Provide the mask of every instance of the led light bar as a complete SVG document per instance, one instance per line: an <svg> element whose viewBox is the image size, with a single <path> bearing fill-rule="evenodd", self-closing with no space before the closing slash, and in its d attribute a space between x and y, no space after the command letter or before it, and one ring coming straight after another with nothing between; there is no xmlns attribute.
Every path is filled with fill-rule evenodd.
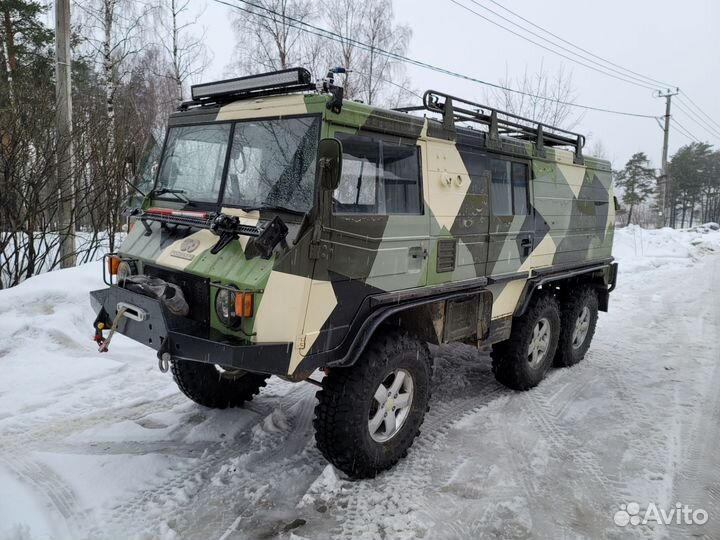
<svg viewBox="0 0 720 540"><path fill-rule="evenodd" d="M289 91L293 89L304 89L312 85L310 72L303 68L294 68L285 70L208 83L203 83L191 86L192 97L195 101L221 97L255 93L272 93L281 89Z"/></svg>

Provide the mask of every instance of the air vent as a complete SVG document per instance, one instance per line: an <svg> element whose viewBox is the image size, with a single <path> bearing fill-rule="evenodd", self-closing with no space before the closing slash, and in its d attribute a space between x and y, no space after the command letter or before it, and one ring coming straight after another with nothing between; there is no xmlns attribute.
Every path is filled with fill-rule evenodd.
<svg viewBox="0 0 720 540"><path fill-rule="evenodd" d="M437 245L437 264L436 269L437 273L451 272L455 269L456 251L456 239L444 239L442 240L438 240Z"/></svg>

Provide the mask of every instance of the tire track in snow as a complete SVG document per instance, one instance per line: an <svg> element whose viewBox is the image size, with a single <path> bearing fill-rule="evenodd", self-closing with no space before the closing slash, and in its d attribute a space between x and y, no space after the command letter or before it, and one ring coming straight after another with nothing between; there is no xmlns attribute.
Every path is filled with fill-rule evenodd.
<svg viewBox="0 0 720 540"><path fill-rule="evenodd" d="M51 511L55 512L68 537L76 537L86 534L99 538L95 529L87 530L86 513L78 510L76 497L72 487L48 466L33 459L32 455L34 451L52 452L52 445L73 433L105 424L109 424L124 420L136 420L157 411L157 401L146 401L129 407L107 408L90 415L61 418L54 414L51 418L36 419L30 430L10 430L0 440L0 461L37 495L46 501Z"/></svg>
<svg viewBox="0 0 720 540"><path fill-rule="evenodd" d="M48 509L59 517L68 536L72 537L82 530L76 509L77 501L74 491L50 468L32 460L13 455L0 455L0 462L28 487L46 501Z"/></svg>
<svg viewBox="0 0 720 540"><path fill-rule="evenodd" d="M253 473L265 467L267 462L276 462L294 456L306 447L313 438L312 422L314 414L315 402L315 393L317 389L314 385L307 384L298 388L297 392L292 393L297 401L288 407L286 403L282 408L287 408L293 420L291 428L288 430L287 437L281 445L276 445L247 464L247 469Z"/></svg>
<svg viewBox="0 0 720 540"><path fill-rule="evenodd" d="M111 520L119 513L114 530L131 530L156 536L160 526L181 532L182 536L204 538L218 537L227 532L229 539L243 532L230 530L233 521L252 521L266 497L270 498L270 485L281 489L286 478L298 465L298 455L292 455L292 449L302 449L307 443L307 435L300 425L314 407L314 390L304 385L296 385L288 392L279 396L263 396L263 392L249 405L259 414L257 420L247 426L244 432L232 439L208 444L203 454L192 462L168 471L169 480L159 485L143 491L114 508ZM137 516L149 513L154 519L137 522ZM281 386L291 384L281 381L273 381ZM314 478L309 476L308 483Z"/></svg>
<svg viewBox="0 0 720 540"><path fill-rule="evenodd" d="M47 502L68 529L69 537L81 533L80 523L88 522L76 508L76 500L72 489L48 467L28 457L34 449L49 451L48 445L55 445L72 434L101 426L108 426L127 420L137 422L151 414L166 411L189 402L179 393L169 397L123 406L108 408L82 415L65 417L62 412L34 419L30 429L11 426L0 440L0 458L12 472ZM132 500L116 505L108 515L100 508L101 516L95 516L95 523L106 521L117 526L103 529L94 528L86 532L94 538L113 538L108 530L136 531L140 534L157 535L156 525L145 524L138 516L148 515L148 508L160 508L172 511L187 507L194 502L194 496L203 481L211 479L213 475L226 461L243 452L243 445L251 443L250 424L247 436L236 440L205 444L204 456L190 463L178 464L163 471L169 478L164 482L135 495ZM299 386L264 403L253 403L258 419L254 425L261 424L274 409L288 409L307 396L308 388ZM158 443L134 443L138 455L146 455L148 447L153 448L153 453L172 454L174 445L183 450L188 448L187 442L163 440L164 448L158 452ZM295 438L302 439L302 431L291 430L286 433L294 448L300 448L301 442L292 443ZM313 405L311 396L309 405L303 408L305 422L311 421ZM279 440L275 448L278 455L283 452L283 446ZM105 396L105 403L113 400L113 396ZM262 462L262 451L255 459ZM114 445L101 443L104 448ZM90 387L92 379L85 382ZM278 381L281 385L289 384Z"/></svg>
<svg viewBox="0 0 720 540"><path fill-rule="evenodd" d="M705 386L698 419L689 435L689 450L685 459L678 469L672 485L672 502L678 502L696 509L703 509L709 513L709 521L705 526L694 525L680 526L674 525L669 528L675 538L701 538L705 540L716 540L720 521L720 460L717 455L720 444L720 365L716 362ZM720 301L710 302L705 314L711 318L710 324L715 330L715 336L704 336L712 349L712 358L720 359ZM708 281L712 290L708 292L707 298L720 298L720 261L715 260L712 269L712 275Z"/></svg>
<svg viewBox="0 0 720 540"><path fill-rule="evenodd" d="M496 382L489 368L489 361L484 354L481 360L474 351L472 357L450 362L448 369L454 371L453 379L466 382L459 397L456 388L444 388L442 374L438 378L438 370L444 370L446 366L438 365L438 360L447 364L446 359L436 357L436 375L433 385L433 396L419 435L410 449L407 456L391 469L379 475L376 479L346 482L343 491L332 504L335 511L334 518L341 523L330 534L331 538L353 539L364 533L368 533L368 519L378 514L390 516L408 516L403 528L395 519L388 537L413 537L425 534L427 528L416 518L433 514L433 508L421 499L430 486L446 483L449 469L445 466L441 472L433 467L438 454L443 452L446 438L455 423L482 410L494 400L511 392ZM447 354L439 347L438 354Z"/></svg>

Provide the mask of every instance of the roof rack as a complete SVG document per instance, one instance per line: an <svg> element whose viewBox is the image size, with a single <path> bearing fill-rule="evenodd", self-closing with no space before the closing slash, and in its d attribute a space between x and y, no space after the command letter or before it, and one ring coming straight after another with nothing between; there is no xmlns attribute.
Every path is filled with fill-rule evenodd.
<svg viewBox="0 0 720 540"><path fill-rule="evenodd" d="M501 148L500 135L533 142L537 155L543 158L545 147L570 147L574 149L574 162L583 163L582 150L585 144L584 135L541 123L527 118L447 94L433 90L427 90L423 96L423 105L394 109L403 112L424 110L441 114L443 127L451 133L456 133L456 122L471 122L489 126L485 141L489 147Z"/></svg>

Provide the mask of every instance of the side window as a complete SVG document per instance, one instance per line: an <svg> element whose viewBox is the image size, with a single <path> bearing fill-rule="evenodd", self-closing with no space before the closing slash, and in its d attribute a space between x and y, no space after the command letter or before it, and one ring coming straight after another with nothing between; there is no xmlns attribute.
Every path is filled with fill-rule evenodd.
<svg viewBox="0 0 720 540"><path fill-rule="evenodd" d="M525 215L529 214L528 185L528 166L522 163L512 162L512 170L513 210L514 215Z"/></svg>
<svg viewBox="0 0 720 540"><path fill-rule="evenodd" d="M420 200L419 173L419 151L417 146L395 145L383 142L382 145L385 204L385 212L389 214L421 214Z"/></svg>
<svg viewBox="0 0 720 540"><path fill-rule="evenodd" d="M381 158L379 142L366 137L337 134L338 139L343 143L343 163L341 180L333 195L333 204L335 212L377 213L377 185L380 174Z"/></svg>
<svg viewBox="0 0 720 540"><path fill-rule="evenodd" d="M528 168L526 164L493 158L490 162L491 172L491 195L493 214L497 216L524 215L529 214L528 188Z"/></svg>
<svg viewBox="0 0 720 540"><path fill-rule="evenodd" d="M388 142L365 136L337 133L337 138L343 143L343 169L340 183L333 195L333 212L338 213L405 214L421 214L420 172L419 149L415 146Z"/></svg>
<svg viewBox="0 0 720 540"><path fill-rule="evenodd" d="M511 162L499 159L491 159L491 193L493 214L497 216L507 216L512 215L512 190L510 178L511 174Z"/></svg>

